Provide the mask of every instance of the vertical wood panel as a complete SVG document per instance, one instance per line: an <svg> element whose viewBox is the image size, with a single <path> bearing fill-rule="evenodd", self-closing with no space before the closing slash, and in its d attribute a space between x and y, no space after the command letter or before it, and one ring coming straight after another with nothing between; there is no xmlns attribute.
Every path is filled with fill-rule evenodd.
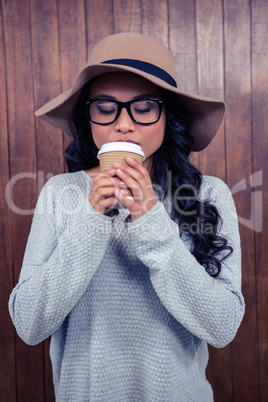
<svg viewBox="0 0 268 402"><path fill-rule="evenodd" d="M86 63L86 44L85 11L85 7L84 0L77 0L75 8L72 0L63 1L65 0L60 0L58 3L58 24L59 28L60 52L61 91L68 90L72 85L75 77L79 71ZM68 135L64 134L64 150L70 142L71 139ZM64 171L68 171L66 167Z"/></svg>
<svg viewBox="0 0 268 402"><path fill-rule="evenodd" d="M196 31L197 43L198 91L201 95L224 100L224 82L223 59L223 15L222 4L217 0L206 2L197 0L196 5ZM231 355L231 347L229 346L222 349L209 348L210 358L207 372L208 378L213 388L215 401L220 402L233 402L232 366ZM207 174L218 177L225 181L225 151L224 122L221 128L217 135L207 149L199 153L193 155L193 159L203 174Z"/></svg>
<svg viewBox="0 0 268 402"><path fill-rule="evenodd" d="M74 8L72 0L60 0L58 7L58 15L59 19L58 24L59 28L60 48L60 58L61 80L61 90L64 91L70 88L76 75L86 62L86 44L85 9L84 0L77 0Z"/></svg>
<svg viewBox="0 0 268 402"><path fill-rule="evenodd" d="M225 66L226 88L226 100L228 111L226 118L227 142L227 171L228 183L231 188L245 178L248 188L242 192L240 187L234 195L239 216L249 218L251 199L251 192L249 186L249 178L252 173L252 169L251 114L251 75L250 34L250 9L248 1L240 0L235 2L231 0L224 0L225 28ZM254 248L254 235L252 230L240 224L241 234L243 269L243 290L246 301L246 313L238 334L232 344L232 349L234 388L234 395L235 401L241 401L250 402L259 400L258 345L256 314L256 281L254 265L255 261Z"/></svg>
<svg viewBox="0 0 268 402"><path fill-rule="evenodd" d="M31 2L31 29L34 89L35 110L44 105L47 101L60 94L61 90L60 85L60 66L59 57L57 11L57 3L53 0L40 0ZM44 182L51 176L63 171L63 161L62 154L63 144L61 136L58 129L38 118L35 122L36 126L36 138L37 166L44 176Z"/></svg>
<svg viewBox="0 0 268 402"><path fill-rule="evenodd" d="M103 0L95 1L86 0L86 12L87 46L88 44L87 55L94 45L103 38L108 35L114 33L113 8L113 0Z"/></svg>
<svg viewBox="0 0 268 402"><path fill-rule="evenodd" d="M0 292L1 296L0 303L0 371L0 395L3 400L13 402L16 398L15 359L14 361L15 349L15 338L14 329L7 310L7 305L10 293L13 287L12 256L12 250L11 245L12 241L11 224L11 211L8 206L5 199L5 190L9 180L9 162L8 143L7 120L6 93L6 84L5 80L6 74L5 62L4 57L0 57L0 134L0 192L0 208L1 212L0 219L0 228L1 232L0 241L0 251L1 271ZM3 34L4 30L0 29L0 54L4 56L4 41ZM0 9L0 27L3 28L3 23L2 6Z"/></svg>
<svg viewBox="0 0 268 402"><path fill-rule="evenodd" d="M169 45L168 38L168 5L166 0L153 0L149 1L145 0L141 0L142 29L142 33L146 35L151 36L158 40L162 42L167 46Z"/></svg>
<svg viewBox="0 0 268 402"><path fill-rule="evenodd" d="M256 199L256 223L257 225L255 234L256 256L257 288L258 312L259 348L260 383L261 401L268 401L268 308L268 269L267 271L268 251L267 247L268 241L268 190L266 182L268 175L268 166L267 162L268 150L268 105L267 101L268 85L268 22L268 2L265 0L256 0L252 2L252 64L253 114L253 156L254 172L256 172L256 179L253 184L253 190L257 192L261 195L259 202Z"/></svg>
<svg viewBox="0 0 268 402"><path fill-rule="evenodd" d="M19 178L13 186L12 199L16 206L22 211L12 212L12 240L15 284L17 282L20 270L26 242L30 226L31 216L25 211L32 209L36 201L36 184L34 178L25 178L26 173L34 174L36 170L35 145L33 111L33 93L31 59L30 24L29 4L27 0L18 2L3 2L3 8L5 35L5 42L7 73L8 109L8 123L10 151L10 170L11 178ZM42 345L30 348L17 338L16 355L17 379L17 401L43 400L43 388ZM29 381L29 378L35 378L35 381Z"/></svg>
<svg viewBox="0 0 268 402"><path fill-rule="evenodd" d="M141 13L140 2L136 0L114 0L113 3L114 28L114 33L121 32L135 32L139 33L141 29Z"/></svg>
<svg viewBox="0 0 268 402"><path fill-rule="evenodd" d="M197 57L196 50L197 46L196 39L196 9L195 0L190 0L186 2L178 2L175 0L169 0L169 46L175 62L177 75L178 88L190 92L197 93ZM197 153L193 153L190 157L190 161L196 166L199 167L199 161Z"/></svg>
<svg viewBox="0 0 268 402"><path fill-rule="evenodd" d="M197 0L196 5L196 32L197 41L198 93L208 97L224 100L224 82L223 59L223 24L222 5L220 1L216 0L205 2ZM198 164L202 173L216 176L224 180L226 179L225 174L225 152L224 129L223 123L217 135L207 149L197 154Z"/></svg>
<svg viewBox="0 0 268 402"><path fill-rule="evenodd" d="M169 0L169 37L170 49L175 61L178 80L178 87L184 90L195 92L197 91L197 68L196 45L195 13L195 1L191 0L180 2L175 1L177 0Z"/></svg>

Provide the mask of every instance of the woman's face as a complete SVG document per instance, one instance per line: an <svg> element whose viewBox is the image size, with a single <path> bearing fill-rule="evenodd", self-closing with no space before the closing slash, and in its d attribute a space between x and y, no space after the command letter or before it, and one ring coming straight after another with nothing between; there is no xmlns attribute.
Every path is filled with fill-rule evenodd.
<svg viewBox="0 0 268 402"><path fill-rule="evenodd" d="M127 141L136 143L140 145L145 155L145 160L143 164L145 168L149 169L153 154L161 145L164 138L166 117L165 108L163 108L161 116L158 122L150 125L142 125L134 122L129 115L124 107L116 121L106 126L100 125L90 122L94 142L99 150L104 143L119 141ZM129 101L134 99L147 97L162 98L159 88L154 84L139 76L131 73L117 72L115 73L107 73L94 79L90 87L89 96L90 99L100 98L113 99L123 102Z"/></svg>

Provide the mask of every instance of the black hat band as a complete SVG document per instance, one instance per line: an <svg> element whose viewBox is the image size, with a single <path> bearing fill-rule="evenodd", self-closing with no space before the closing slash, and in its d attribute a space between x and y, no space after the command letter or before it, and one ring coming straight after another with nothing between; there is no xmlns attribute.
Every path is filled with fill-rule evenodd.
<svg viewBox="0 0 268 402"><path fill-rule="evenodd" d="M164 70L150 63L139 60L133 59L113 59L102 62L104 64L114 64L131 67L152 75L164 81L168 84L176 88L177 88L177 85L175 80Z"/></svg>

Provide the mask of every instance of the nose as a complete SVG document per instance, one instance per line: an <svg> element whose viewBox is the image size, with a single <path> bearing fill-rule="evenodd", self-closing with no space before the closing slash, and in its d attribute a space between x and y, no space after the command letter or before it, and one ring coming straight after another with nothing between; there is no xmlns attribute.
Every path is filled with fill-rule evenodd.
<svg viewBox="0 0 268 402"><path fill-rule="evenodd" d="M131 118L126 108L122 108L121 112L117 119L115 123L115 131L119 131L123 133L133 132L135 129L135 124Z"/></svg>

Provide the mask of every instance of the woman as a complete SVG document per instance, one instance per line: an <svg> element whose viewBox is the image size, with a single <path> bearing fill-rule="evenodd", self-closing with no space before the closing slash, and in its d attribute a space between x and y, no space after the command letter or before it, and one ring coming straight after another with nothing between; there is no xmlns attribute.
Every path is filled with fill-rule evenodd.
<svg viewBox="0 0 268 402"><path fill-rule="evenodd" d="M52 335L50 352L57 401L205 401L213 401L213 394L205 373L208 360L207 344L222 348L234 339L244 313L244 301L241 292L240 244L235 207L227 186L217 178L202 175L188 160L190 152L204 150L216 133L224 116L224 103L183 92L177 88L175 66L168 49L156 40L137 34L123 33L106 37L93 50L87 65L76 77L73 87L41 108L36 114L49 120L74 137L65 154L70 173L53 177L45 186L39 198L26 250L19 282L11 294L9 306L12 319L19 335L27 344L37 344ZM139 144L145 155L143 166L128 157L125 164L115 163L111 170L100 173L97 152L105 142L126 141ZM131 188L133 199L126 197L125 187ZM121 209L112 209L119 200L125 206Z"/></svg>

